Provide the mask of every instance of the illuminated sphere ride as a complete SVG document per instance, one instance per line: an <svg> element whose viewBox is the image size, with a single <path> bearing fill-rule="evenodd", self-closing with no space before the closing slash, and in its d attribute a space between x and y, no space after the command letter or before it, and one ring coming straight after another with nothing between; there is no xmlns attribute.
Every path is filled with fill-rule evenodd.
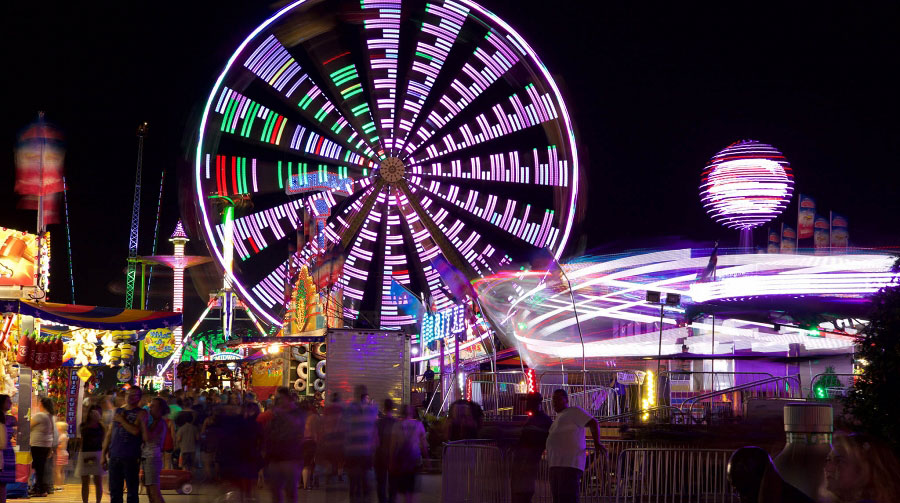
<svg viewBox="0 0 900 503"><path fill-rule="evenodd" d="M731 144L711 158L703 172L701 184L701 199L704 207L714 220L729 228L745 231L755 228L777 217L786 207L792 196L794 183L790 164L781 152L770 145L753 140L743 140Z"/></svg>
<svg viewBox="0 0 900 503"><path fill-rule="evenodd" d="M506 264L526 260L537 249L546 249L559 258L573 228L579 169L573 126L557 85L529 45L505 22L473 1L362 0L358 2L299 0L284 7L250 34L231 56L209 95L200 125L194 172L194 195L207 245L222 268L225 231L213 198L240 196L253 202L234 218L235 289L253 310L274 325L283 323L286 276L300 264L321 268L338 249L344 262L335 280L346 322L365 313L376 313L372 324L389 328L415 323L415 317L402 312L391 287L395 283L428 297L439 310L454 303L437 263L452 264L470 279L495 272Z"/></svg>

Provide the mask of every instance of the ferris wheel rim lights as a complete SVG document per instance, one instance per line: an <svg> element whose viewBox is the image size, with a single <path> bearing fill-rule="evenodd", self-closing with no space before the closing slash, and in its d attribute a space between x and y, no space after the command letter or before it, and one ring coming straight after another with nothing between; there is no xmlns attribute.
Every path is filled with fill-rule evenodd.
<svg viewBox="0 0 900 503"><path fill-rule="evenodd" d="M571 163L572 171L568 212L554 256L558 260L566 247L574 222L579 182L579 159L573 124L566 105L558 86L545 65L531 47L519 33L508 24L490 11L470 0L457 0L501 28L530 59L532 64L553 92L565 129L561 134L565 136L572 154ZM199 134L194 163L194 181L196 196L201 201L204 197L201 177L204 142L211 111L227 76L249 45L267 28L286 14L309 0L297 0L284 7L260 24L243 40L232 54L218 76L206 102L200 122ZM232 283L241 295L258 313L275 326L283 326L283 321L274 317L258 303L254 295L250 295L247 287L235 277ZM206 206L200 203L202 225L208 242L214 244L216 240L209 237L215 236ZM217 262L221 265L225 259L218 246L209 246Z"/></svg>
<svg viewBox="0 0 900 503"><path fill-rule="evenodd" d="M754 140L743 140L731 144L712 157L703 171L700 188L702 204L709 215L717 222L729 228L748 230L769 222L783 212L792 197L794 182L790 164L782 153L770 145Z"/></svg>

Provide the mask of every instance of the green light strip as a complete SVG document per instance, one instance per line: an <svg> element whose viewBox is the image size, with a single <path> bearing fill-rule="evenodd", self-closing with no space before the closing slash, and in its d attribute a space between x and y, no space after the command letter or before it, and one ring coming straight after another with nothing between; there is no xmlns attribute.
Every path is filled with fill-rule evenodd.
<svg viewBox="0 0 900 503"><path fill-rule="evenodd" d="M277 164L277 172L279 189L283 189L284 188L282 175L282 161L278 161Z"/></svg>
<svg viewBox="0 0 900 503"><path fill-rule="evenodd" d="M298 103L298 105L301 109L306 110L309 105L312 101L312 98L308 92Z"/></svg>

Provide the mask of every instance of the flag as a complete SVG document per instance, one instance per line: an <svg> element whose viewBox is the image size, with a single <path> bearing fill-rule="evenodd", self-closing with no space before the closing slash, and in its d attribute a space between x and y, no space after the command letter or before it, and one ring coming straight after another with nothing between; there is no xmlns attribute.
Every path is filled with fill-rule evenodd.
<svg viewBox="0 0 900 503"><path fill-rule="evenodd" d="M777 230L773 229L769 229L768 236L767 253L779 253L780 249L780 234Z"/></svg>
<svg viewBox="0 0 900 503"><path fill-rule="evenodd" d="M718 242L716 242L708 263L705 269L698 279L698 282L702 282L715 281L715 273L717 265Z"/></svg>
<svg viewBox="0 0 900 503"><path fill-rule="evenodd" d="M797 245L797 234L795 229L785 224L782 224L781 241L781 253L795 253Z"/></svg>
<svg viewBox="0 0 900 503"><path fill-rule="evenodd" d="M813 198L800 194L798 201L798 216L797 239L805 239L814 237L814 224L816 205Z"/></svg>
<svg viewBox="0 0 900 503"><path fill-rule="evenodd" d="M452 296L455 297L457 303L464 302L466 295L470 296L474 300L477 296L468 280L464 276L461 272L450 264L443 255L437 255L430 261L432 266L439 275Z"/></svg>
<svg viewBox="0 0 900 503"><path fill-rule="evenodd" d="M832 248L845 248L849 246L849 242L848 221L846 217L833 212L831 212L830 239L830 244Z"/></svg>
<svg viewBox="0 0 900 503"><path fill-rule="evenodd" d="M830 246L830 227L828 219L820 215L816 215L814 223L814 246L816 250L816 253L821 253Z"/></svg>
<svg viewBox="0 0 900 503"><path fill-rule="evenodd" d="M397 314L409 316L418 321L422 318L425 308L421 300L404 285L391 277L390 296L392 301L397 307Z"/></svg>

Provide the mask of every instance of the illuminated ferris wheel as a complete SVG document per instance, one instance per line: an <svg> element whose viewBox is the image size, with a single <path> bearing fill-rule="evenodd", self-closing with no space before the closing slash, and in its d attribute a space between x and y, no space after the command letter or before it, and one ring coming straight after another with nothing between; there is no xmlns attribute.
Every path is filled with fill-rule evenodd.
<svg viewBox="0 0 900 503"><path fill-rule="evenodd" d="M527 259L539 247L559 257L569 237L575 215L579 168L573 126L557 85L529 45L504 21L470 0L440 1L362 0L358 2L301 0L284 7L250 34L231 56L209 95L200 126L194 176L194 191L205 239L215 259L224 268L223 250L226 233L214 198L238 196L253 203L238 209L233 228L234 286L245 302L270 323L282 324L286 279L297 264L315 264L327 250L341 249L344 263L334 282L340 287L344 319L355 319L362 313L376 313L378 327L395 327L415 323L415 318L399 310L392 285L427 296L438 310L454 303L434 261L445 260L471 279L491 273L509 263Z"/></svg>

